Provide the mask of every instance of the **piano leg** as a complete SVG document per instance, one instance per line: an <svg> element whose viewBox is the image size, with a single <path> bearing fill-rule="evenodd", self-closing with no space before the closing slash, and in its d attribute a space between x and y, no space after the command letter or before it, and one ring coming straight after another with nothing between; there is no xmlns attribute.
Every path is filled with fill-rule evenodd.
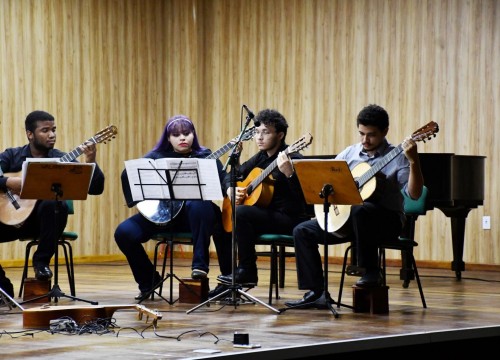
<svg viewBox="0 0 500 360"><path fill-rule="evenodd" d="M445 215L451 218L452 241L453 249L453 260L451 264L451 270L455 271L457 280L461 280L461 271L465 271L465 264L463 261L464 239L466 218L471 208L464 208L462 209L441 209Z"/></svg>

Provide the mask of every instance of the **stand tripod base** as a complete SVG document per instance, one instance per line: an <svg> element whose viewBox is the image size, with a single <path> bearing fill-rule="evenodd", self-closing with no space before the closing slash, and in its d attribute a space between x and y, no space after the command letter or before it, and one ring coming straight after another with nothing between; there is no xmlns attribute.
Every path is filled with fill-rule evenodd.
<svg viewBox="0 0 500 360"><path fill-rule="evenodd" d="M17 307L21 310L24 311L24 308L18 303L10 296L0 287L0 306L6 305L9 309L10 310L11 310L15 307Z"/></svg>
<svg viewBox="0 0 500 360"><path fill-rule="evenodd" d="M58 299L63 297L68 298L72 300L74 300L86 302L92 305L98 305L98 302L94 301L87 300L79 298L69 295L67 295L63 292L61 290L58 284L54 284L54 285L50 291L46 294L36 297L30 299L22 302L19 304L26 304L24 303L34 302L38 300L46 297L50 299L54 297L54 302L58 303Z"/></svg>
<svg viewBox="0 0 500 360"><path fill-rule="evenodd" d="M209 306L210 302L215 302L222 299L226 299L226 304L236 307L242 304L242 300L246 299L253 303L258 303L264 306L270 310L280 315L281 311L250 295L246 292L242 290L242 286L237 284L233 285L227 285L228 289L219 294L185 312L188 314L205 305ZM229 294L231 295L230 299L227 299Z"/></svg>

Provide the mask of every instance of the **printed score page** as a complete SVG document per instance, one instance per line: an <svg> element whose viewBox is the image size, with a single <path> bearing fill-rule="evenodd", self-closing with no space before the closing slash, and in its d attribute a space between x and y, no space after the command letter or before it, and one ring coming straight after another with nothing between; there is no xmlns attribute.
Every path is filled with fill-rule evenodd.
<svg viewBox="0 0 500 360"><path fill-rule="evenodd" d="M186 200L190 199L217 200L222 200L223 198L219 176L215 159L198 159L194 158L182 159L178 159L166 158L154 160L152 159L143 158L125 161L125 165L131 188L132 196L134 201L141 201L147 199L171 199ZM172 188L174 194L170 194L170 187Z"/></svg>

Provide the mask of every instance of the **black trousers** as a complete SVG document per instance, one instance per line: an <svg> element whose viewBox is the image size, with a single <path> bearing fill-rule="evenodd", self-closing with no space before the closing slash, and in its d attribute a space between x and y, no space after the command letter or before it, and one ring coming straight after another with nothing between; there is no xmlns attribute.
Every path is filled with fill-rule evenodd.
<svg viewBox="0 0 500 360"><path fill-rule="evenodd" d="M349 229L351 234L346 238L341 239L329 232L326 234L328 244L338 244L352 241L356 249L358 265L368 271L374 271L378 269L378 244L384 239L396 237L401 233L402 229L401 219L399 214L366 201L363 205L352 206L350 217L346 225ZM325 234L315 219L298 224L293 231L295 248L298 284L300 290L324 290L324 277L319 246L324 244Z"/></svg>
<svg viewBox="0 0 500 360"><path fill-rule="evenodd" d="M68 209L65 201L56 202L55 200L42 200L37 202L32 212L23 224L19 227L7 225L0 223L0 242L7 242L23 238L39 238L39 245L33 255L33 264L48 265L55 252L55 244L62 234L66 226L68 217Z"/></svg>
<svg viewBox="0 0 500 360"><path fill-rule="evenodd" d="M266 208L261 208L257 206L241 205L236 206L236 225L234 230L236 238L239 263L237 267L245 269L256 269L256 257L255 241L258 236L265 233L278 234L292 234L293 228L300 220L295 220L288 215L279 211Z"/></svg>

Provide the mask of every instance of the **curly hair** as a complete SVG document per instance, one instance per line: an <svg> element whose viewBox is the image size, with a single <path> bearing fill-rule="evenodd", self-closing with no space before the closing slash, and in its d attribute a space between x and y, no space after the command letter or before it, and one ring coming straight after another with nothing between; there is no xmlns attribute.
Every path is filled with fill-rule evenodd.
<svg viewBox="0 0 500 360"><path fill-rule="evenodd" d="M283 115L277 111L272 109L264 109L259 112L256 117L255 120L256 123L259 122L267 126L274 126L276 132L283 132L284 136L282 140L284 144L287 132L288 126L287 121Z"/></svg>
<svg viewBox="0 0 500 360"><path fill-rule="evenodd" d="M359 113L357 117L357 125L372 126L376 127L382 131L389 127L389 116L386 110L380 106L374 104L370 104L363 108Z"/></svg>

